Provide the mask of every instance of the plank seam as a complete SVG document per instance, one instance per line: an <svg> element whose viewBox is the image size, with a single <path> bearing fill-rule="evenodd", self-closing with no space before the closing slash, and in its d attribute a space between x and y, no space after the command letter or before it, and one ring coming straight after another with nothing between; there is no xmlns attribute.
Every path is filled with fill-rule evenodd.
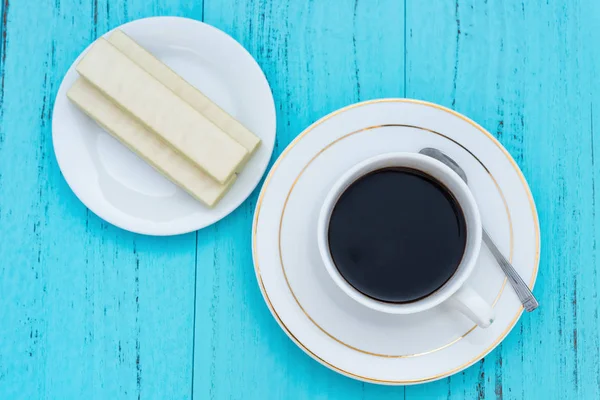
<svg viewBox="0 0 600 400"><path fill-rule="evenodd" d="M191 373L191 385L190 398L193 399L194 397L194 383L195 361L195 348L196 326L196 310L197 288L197 279L198 257L198 230L195 233L195 242L194 281L193 312L192 342Z"/></svg>

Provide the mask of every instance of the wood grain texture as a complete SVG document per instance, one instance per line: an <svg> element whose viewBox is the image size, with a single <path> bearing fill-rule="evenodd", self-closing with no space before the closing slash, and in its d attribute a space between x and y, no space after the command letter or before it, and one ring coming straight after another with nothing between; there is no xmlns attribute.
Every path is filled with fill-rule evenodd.
<svg viewBox="0 0 600 400"><path fill-rule="evenodd" d="M51 138L51 114L54 98L63 75L78 54L101 33L128 20L155 14L185 13L191 15L201 15L202 4L159 1L40 1L35 3L4 0L2 26L0 144L0 337L0 399L155 398L189 398L191 390L195 234L164 239L136 236L108 225L88 211L75 197L62 178L53 154Z"/></svg>
<svg viewBox="0 0 600 400"><path fill-rule="evenodd" d="M161 399L293 398L394 399L600 399L599 243L600 111L600 3L593 0L556 1L448 0L439 1L353 0L317 1L269 0L190 0L39 0L33 5L23 0L0 0L0 399L156 398ZM277 103L278 131L275 156L310 123L343 105L378 97L409 97L438 102L470 116L496 135L516 159L530 183L538 208L542 233L542 258L535 293L541 304L539 311L523 317L505 341L481 362L450 378L414 387L384 387L352 381L317 364L293 344L274 322L258 289L251 260L250 231L257 192L227 219L198 233L170 238L152 238L126 233L99 220L76 199L61 176L53 154L51 139L51 109L63 74L82 49L103 32L130 20L153 15L180 15L208 22L232 35L250 51L265 71Z"/></svg>

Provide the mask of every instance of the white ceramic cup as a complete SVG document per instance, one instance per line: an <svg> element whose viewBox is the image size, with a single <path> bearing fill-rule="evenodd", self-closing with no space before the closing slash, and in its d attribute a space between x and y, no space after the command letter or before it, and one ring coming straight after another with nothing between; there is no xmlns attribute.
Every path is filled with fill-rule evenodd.
<svg viewBox="0 0 600 400"><path fill-rule="evenodd" d="M319 216L317 233L319 250L327 270L333 280L348 296L365 306L378 311L393 314L408 314L420 312L434 307L444 302L461 312L483 328L488 327L494 320L494 309L466 284L466 280L474 270L482 242L482 224L478 208L474 198L468 187L455 172L441 162L424 155L413 153L391 153L377 156L357 164L336 181L326 198ZM455 197L462 209L465 218L467 235L465 251L462 260L453 276L440 288L424 298L409 303L391 303L379 301L362 294L348 283L339 272L333 261L328 244L328 233L330 216L340 196L353 182L370 172L387 167L406 167L421 171L440 181Z"/></svg>

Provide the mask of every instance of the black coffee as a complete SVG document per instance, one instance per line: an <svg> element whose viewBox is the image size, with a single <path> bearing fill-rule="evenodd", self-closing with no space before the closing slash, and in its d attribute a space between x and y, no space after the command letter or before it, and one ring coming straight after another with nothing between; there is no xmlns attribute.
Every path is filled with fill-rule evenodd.
<svg viewBox="0 0 600 400"><path fill-rule="evenodd" d="M419 171L406 168L385 168L367 174L350 185L341 196L333 210L329 225L328 241L333 260L341 275L357 290L370 297L384 302L401 303L416 301L429 295L446 283L455 272L462 259L466 244L466 224L463 212L453 195L437 180Z"/></svg>

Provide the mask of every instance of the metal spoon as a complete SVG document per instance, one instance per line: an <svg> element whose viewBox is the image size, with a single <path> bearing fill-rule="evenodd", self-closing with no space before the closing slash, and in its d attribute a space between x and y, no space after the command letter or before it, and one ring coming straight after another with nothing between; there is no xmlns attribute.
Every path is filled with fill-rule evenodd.
<svg viewBox="0 0 600 400"><path fill-rule="evenodd" d="M523 280L510 263L499 250L485 229L483 227L483 241L496 259L502 269L505 273L526 311L530 312L536 309L539 304L528 286ZM467 177L462 168L451 158L439 150L432 148L422 148L420 153L436 159L449 167L460 176L463 181L468 184Z"/></svg>

